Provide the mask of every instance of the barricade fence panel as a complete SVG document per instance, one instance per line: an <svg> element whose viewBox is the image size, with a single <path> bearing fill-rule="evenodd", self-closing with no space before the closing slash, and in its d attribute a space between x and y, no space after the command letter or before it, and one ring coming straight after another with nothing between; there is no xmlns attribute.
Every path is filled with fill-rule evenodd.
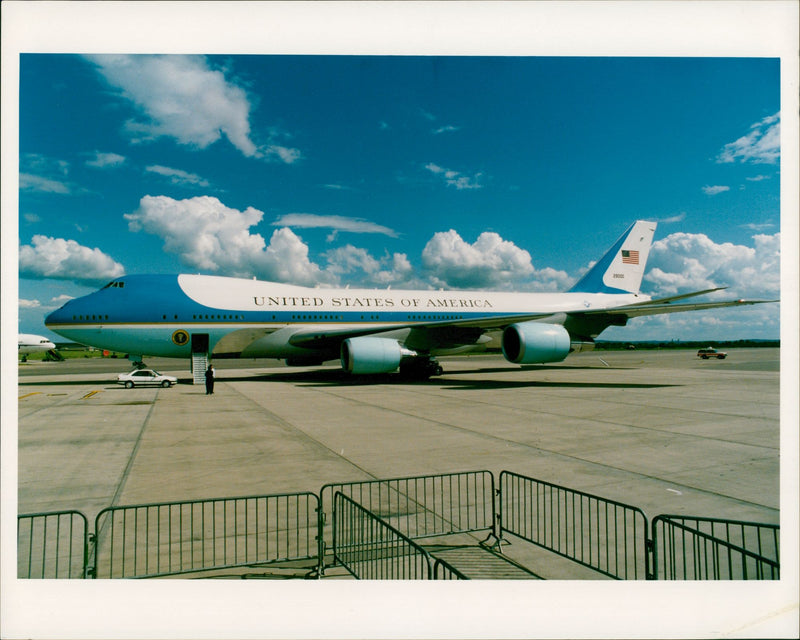
<svg viewBox="0 0 800 640"><path fill-rule="evenodd" d="M491 472L483 470L434 475L327 484L322 487L320 494L321 511L320 515L319 572L324 573L325 548L332 540L332 523L326 521L327 515L335 512L333 497L338 490L412 539L417 539L486 530L494 531L495 519L494 496L495 490L494 477Z"/></svg>
<svg viewBox="0 0 800 640"><path fill-rule="evenodd" d="M619 579L647 579L649 572L647 546L647 518L640 509L614 501L509 472L503 471L500 477L500 502L499 506L500 534L507 532L611 577Z"/></svg>
<svg viewBox="0 0 800 640"><path fill-rule="evenodd" d="M432 567L430 555L412 540L390 525L382 519L339 491L334 496L333 550L335 561L345 567L355 578L377 580L381 579L408 580L428 579L432 577Z"/></svg>
<svg viewBox="0 0 800 640"><path fill-rule="evenodd" d="M19 515L17 521L17 578L57 579L62 578L85 578L88 554L88 529L86 516L77 511L54 512Z"/></svg>
<svg viewBox="0 0 800 640"><path fill-rule="evenodd" d="M457 473L323 485L319 497L312 493L281 494L111 507L99 512L90 535L85 515L73 510L19 515L17 531L17 574L19 578L152 577L295 560L316 560L316 574L322 576L337 522L342 529L336 557L345 557L360 575L376 579L386 576L417 577L424 569L439 579L464 578L455 567L407 545L415 539L488 531L498 542L504 531L616 579L780 579L779 525L687 516L660 515L649 524L643 512L635 507L506 471L501 472L498 492L491 471ZM349 510L339 518L337 511L340 504Z"/></svg>
<svg viewBox="0 0 800 640"><path fill-rule="evenodd" d="M655 579L672 580L775 580L780 579L779 546L779 525L687 516L659 515L652 522L653 559Z"/></svg>
<svg viewBox="0 0 800 640"><path fill-rule="evenodd" d="M323 510L330 511L333 495L339 491L350 497L370 511L413 539L484 530L493 528L494 506L494 477L488 470L447 474L323 485L320 496Z"/></svg>
<svg viewBox="0 0 800 640"><path fill-rule="evenodd" d="M317 520L318 498L312 493L243 497L114 507L101 511L96 518L95 577L104 578L159 576L316 557L318 524Z"/></svg>
<svg viewBox="0 0 800 640"><path fill-rule="evenodd" d="M436 558L433 566L433 580L465 580L469 578L460 571L445 561L439 558Z"/></svg>

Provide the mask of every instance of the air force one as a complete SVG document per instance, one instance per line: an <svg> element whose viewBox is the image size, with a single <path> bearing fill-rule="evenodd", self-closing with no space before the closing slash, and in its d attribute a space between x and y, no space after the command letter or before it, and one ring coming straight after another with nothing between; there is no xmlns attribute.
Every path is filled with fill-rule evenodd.
<svg viewBox="0 0 800 640"><path fill-rule="evenodd" d="M637 220L612 247L567 293L524 293L464 291L322 289L243 279L201 275L130 275L115 279L97 292L70 301L47 317L45 324L52 331L74 341L104 349L127 353L135 362L145 355L193 359L192 371L204 370L208 358L284 358L289 365L316 365L339 358L343 369L356 375L399 372L422 379L443 373L435 357L465 352L490 341L487 331L502 331L502 352L507 360L521 365L560 362L570 353L593 349L595 338L609 326L624 326L632 317L771 302L740 300L682 303L678 301L719 290L712 289L657 299L638 293L657 224Z"/></svg>

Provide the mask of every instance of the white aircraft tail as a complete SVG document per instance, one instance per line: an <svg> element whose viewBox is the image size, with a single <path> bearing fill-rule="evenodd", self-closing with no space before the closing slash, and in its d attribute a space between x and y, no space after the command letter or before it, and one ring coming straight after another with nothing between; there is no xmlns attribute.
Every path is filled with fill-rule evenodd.
<svg viewBox="0 0 800 640"><path fill-rule="evenodd" d="M569 291L573 292L596 293L639 293L642 279L657 223L645 221L636 221L617 241L612 247Z"/></svg>

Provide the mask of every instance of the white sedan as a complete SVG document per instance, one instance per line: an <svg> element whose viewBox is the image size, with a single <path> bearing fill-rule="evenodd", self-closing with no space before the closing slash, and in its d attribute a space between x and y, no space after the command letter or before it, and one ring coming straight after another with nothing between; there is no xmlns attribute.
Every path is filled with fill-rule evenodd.
<svg viewBox="0 0 800 640"><path fill-rule="evenodd" d="M138 369L125 374L119 374L117 380L117 384L122 384L127 388L131 388L142 385L155 385L163 387L169 387L177 383L177 378L173 376L164 375L152 369Z"/></svg>

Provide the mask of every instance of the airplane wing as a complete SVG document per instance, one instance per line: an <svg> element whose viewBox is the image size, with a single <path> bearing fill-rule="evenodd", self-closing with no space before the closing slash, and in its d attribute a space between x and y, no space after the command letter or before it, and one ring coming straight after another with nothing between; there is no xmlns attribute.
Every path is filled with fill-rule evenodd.
<svg viewBox="0 0 800 640"><path fill-rule="evenodd" d="M358 329L348 328L327 330L318 327L307 331L299 330L288 339L293 346L313 349L334 349L343 341L349 338L372 335L404 330L427 334L427 342L446 345L471 344L486 330L501 329L515 323L539 320L553 316L552 312L542 313L489 316L467 319L454 319L409 323L390 323ZM597 309L583 309L564 312L569 316L586 319L595 325L598 333L611 324L624 324L625 319L644 316L776 302L780 300L736 300L674 304L678 301L726 289L722 287L616 307Z"/></svg>
<svg viewBox="0 0 800 640"><path fill-rule="evenodd" d="M530 321L552 316L551 312L536 314L518 314L457 320L445 320L409 323L388 323L384 325L366 327L362 329L347 328L343 329L323 329L318 327L308 331L300 330L294 333L289 339L289 343L294 346L312 349L329 349L349 338L406 330L417 331L426 331L437 336L436 342L451 344L468 344L485 331L492 329L501 329L516 322Z"/></svg>
<svg viewBox="0 0 800 640"><path fill-rule="evenodd" d="M581 311L570 315L583 315L587 316L598 315L624 316L629 318L653 315L728 307L751 305L766 303L779 302L779 300L747 300L743 299L723 301L703 302L674 304L674 301L707 293L720 289L711 290L667 298L652 300L644 303L604 309Z"/></svg>

